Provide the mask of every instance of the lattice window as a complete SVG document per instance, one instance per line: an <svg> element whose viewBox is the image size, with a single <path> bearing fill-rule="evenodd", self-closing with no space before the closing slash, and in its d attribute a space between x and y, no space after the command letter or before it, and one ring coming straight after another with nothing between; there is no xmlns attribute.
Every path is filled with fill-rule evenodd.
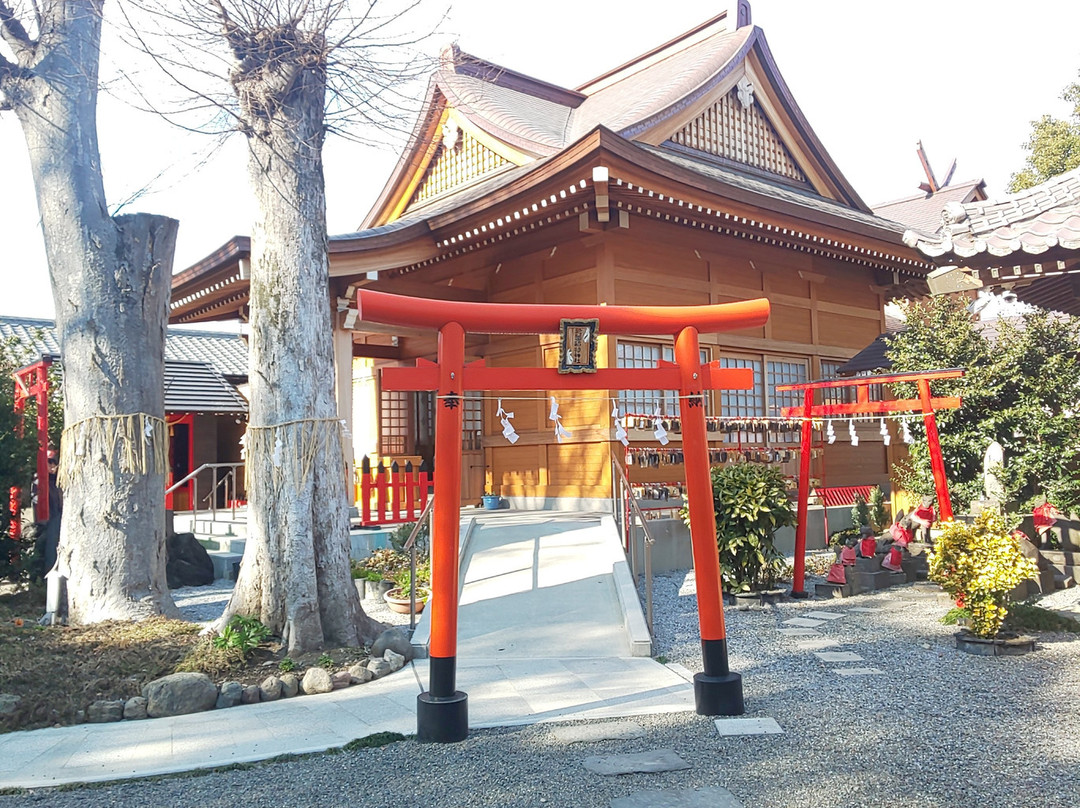
<svg viewBox="0 0 1080 808"><path fill-rule="evenodd" d="M754 103L745 109L736 98L734 89L671 138L673 142L695 150L722 157L800 182L806 182L805 176L769 121Z"/></svg>
<svg viewBox="0 0 1080 808"><path fill-rule="evenodd" d="M617 346L616 367L621 368L656 368L661 358L662 345L654 344L618 341ZM619 399L624 412L650 416L665 398L661 390L627 390L620 392ZM674 414L669 411L663 414Z"/></svg>
<svg viewBox="0 0 1080 808"><path fill-rule="evenodd" d="M450 148L444 143L439 146L436 154L410 201L410 205L424 201L512 163L482 144L467 132L461 132L454 148Z"/></svg>
<svg viewBox="0 0 1080 808"><path fill-rule="evenodd" d="M821 403L827 405L836 405L850 403L855 400L855 388L826 388L821 391L822 399ZM821 373L823 379L830 379L839 378L838 369L844 365L844 361L822 360L821 361Z"/></svg>
<svg viewBox="0 0 1080 808"><path fill-rule="evenodd" d="M753 373L753 388L746 390L727 389L720 392L721 414L729 418L741 418L764 417L765 413L764 396L763 365L762 360L731 357L722 357L719 361L723 369L750 369ZM724 439L730 442L752 442L762 440L763 434L745 431L726 435Z"/></svg>
<svg viewBox="0 0 1080 808"><path fill-rule="evenodd" d="M465 451L482 449L483 425L483 400L481 391L466 391L463 402L462 447Z"/></svg>
<svg viewBox="0 0 1080 808"><path fill-rule="evenodd" d="M798 384L808 382L806 362L776 361L768 361L767 366L769 401L769 416L776 418L782 417L782 408L797 406L803 404L803 394L799 391L777 391L776 386L786 384ZM800 436L797 432L770 433L770 439L782 442L792 442L798 440Z"/></svg>
<svg viewBox="0 0 1080 808"><path fill-rule="evenodd" d="M384 456L404 455L408 453L410 401L410 394L405 391L396 391L382 390L380 394L379 421L379 453Z"/></svg>

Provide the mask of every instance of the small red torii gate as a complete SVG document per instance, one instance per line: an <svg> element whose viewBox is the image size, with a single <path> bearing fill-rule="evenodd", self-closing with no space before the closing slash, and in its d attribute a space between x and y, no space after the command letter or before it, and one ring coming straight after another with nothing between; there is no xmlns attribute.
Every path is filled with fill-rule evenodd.
<svg viewBox="0 0 1080 808"><path fill-rule="evenodd" d="M701 364L698 334L763 326L770 313L767 299L699 306L648 307L474 303L421 299L359 289L357 303L361 320L383 324L438 329L438 363L418 359L416 368L383 368L382 389L412 391L437 390L435 457L432 538L432 580L429 690L417 696L418 741L453 742L464 740L468 733L467 694L456 689L462 412L461 401L466 390L678 390L685 403L682 428L704 671L694 676L696 709L702 715L736 715L744 713L741 674L729 671L703 397L706 389L751 389L752 377L749 369L720 369L719 363ZM483 360L465 364L465 334L557 334L564 319L594 320L599 334L674 335L676 363L661 362L657 369L599 368L592 372L566 374L554 368L485 367Z"/></svg>
<svg viewBox="0 0 1080 808"><path fill-rule="evenodd" d="M52 363L51 358L46 357L13 373L15 383L14 410L19 417L18 431L21 437L23 428L22 416L25 411L26 403L30 398L35 398L37 405L37 427L38 449L36 461L36 471L39 484L39 494L35 511L35 521L44 523L49 517L49 497L40 495L42 481L48 481L47 455L48 439L48 395L49 389L48 370ZM12 517L9 530L10 538L17 539L21 537L21 519L19 513L21 489L14 485L9 492L9 506Z"/></svg>
<svg viewBox="0 0 1080 808"><path fill-rule="evenodd" d="M961 378L965 373L965 369L946 369L932 371L856 377L777 386L777 391L804 391L804 400L801 406L786 407L781 410L784 418L802 418L798 504L792 597L800 598L809 596L804 587L806 537L812 429L812 419L858 415L880 415L921 411L925 425L933 475L941 521L952 521L953 515L935 416L935 410L960 408L962 402L959 397L931 398L930 380ZM869 397L870 385L901 383L917 383L919 399L871 401ZM856 387L856 401L852 403L813 405L814 390Z"/></svg>

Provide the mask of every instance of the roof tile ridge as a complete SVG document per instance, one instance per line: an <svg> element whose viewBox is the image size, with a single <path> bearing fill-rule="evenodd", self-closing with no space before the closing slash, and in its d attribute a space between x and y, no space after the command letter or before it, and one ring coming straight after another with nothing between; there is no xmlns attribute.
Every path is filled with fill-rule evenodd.
<svg viewBox="0 0 1080 808"><path fill-rule="evenodd" d="M737 28L731 29L725 28L710 32L708 30L715 27L722 21L727 22L727 10L687 31L578 86L575 90L590 96L636 73L657 62L668 58L715 36L735 34L741 29ZM754 26L743 26L750 29Z"/></svg>
<svg viewBox="0 0 1080 808"><path fill-rule="evenodd" d="M444 50L439 71L445 74L454 74L472 77L482 81L511 89L554 103L572 108L579 106L588 97L581 92L554 84L463 51L455 44Z"/></svg>

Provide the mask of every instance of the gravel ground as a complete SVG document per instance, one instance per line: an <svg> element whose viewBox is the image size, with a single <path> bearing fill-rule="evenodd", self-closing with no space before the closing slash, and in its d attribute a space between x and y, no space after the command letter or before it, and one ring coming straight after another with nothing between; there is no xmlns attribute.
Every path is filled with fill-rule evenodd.
<svg viewBox="0 0 1080 808"><path fill-rule="evenodd" d="M55 808L127 806L258 807L404 804L421 807L608 806L612 799L648 789L726 787L746 806L942 806L1027 806L1041 808L1080 806L1080 641L1070 636L1041 635L1037 652L1023 657L986 658L956 651L952 629L937 622L948 606L932 594L907 586L842 601L791 601L751 611L726 610L732 669L743 674L747 716L776 718L785 734L720 738L709 718L688 714L635 718L645 731L643 738L567 745L556 740L551 725L474 732L459 745L422 745L410 740L375 749L316 756L244 769L64 791L45 791L0 797L0 807L39 804ZM655 588L657 650L670 660L700 670L693 575L659 576ZM693 766L686 771L604 777L588 773L581 764L586 756L671 748ZM818 628L823 636L866 658L861 663L826 664L798 645L803 638L777 634L781 621L818 609L848 613ZM1080 589L1051 595L1044 604L1067 609L1080 605ZM883 674L844 679L836 667L879 667ZM852 613L851 607L873 608L873 613Z"/></svg>

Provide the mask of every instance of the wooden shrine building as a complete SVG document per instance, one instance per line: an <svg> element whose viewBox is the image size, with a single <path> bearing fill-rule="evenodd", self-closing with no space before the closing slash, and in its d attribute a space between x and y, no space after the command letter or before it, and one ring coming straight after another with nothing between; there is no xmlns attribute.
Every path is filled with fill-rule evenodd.
<svg viewBox="0 0 1080 808"><path fill-rule="evenodd" d="M357 317L356 288L452 300L558 304L695 305L768 297L773 313L765 327L700 337L703 359L754 371L754 390L716 392L707 403L714 462L731 462L739 455L780 465L791 476L798 470L798 428L765 422L796 401L775 386L827 377L885 329L883 305L890 296L924 292L929 263L901 240L905 226L875 216L844 177L811 128L779 72L762 30L751 24L749 4L741 1L724 14L574 89L562 88L451 48L443 52L408 147L359 232L331 237L331 292L339 300L335 336L340 411L378 413L352 423L353 442L387 456L431 459L435 430L431 394L378 392L374 377L353 402L354 376L346 370L355 357L360 376L386 365L410 365L436 353L432 334L379 329ZM677 482L682 478L678 400L673 393L601 391L558 396L562 425L573 437L558 443L547 396L505 397L519 441L504 439L495 401L478 397L464 401L463 502L476 502L486 489L522 507L596 507L611 502L610 456L626 461L634 482ZM239 237L175 278L171 320L178 323L243 316L247 303L248 241ZM889 467L876 424L868 425L858 448L844 442L816 449L812 474L832 485L888 483ZM558 336L470 337L466 359L483 359L491 366L556 366ZM598 365L645 368L672 357L670 340L600 336ZM630 415L629 452L614 437L611 397ZM658 409L671 442L660 449L651 418Z"/></svg>

